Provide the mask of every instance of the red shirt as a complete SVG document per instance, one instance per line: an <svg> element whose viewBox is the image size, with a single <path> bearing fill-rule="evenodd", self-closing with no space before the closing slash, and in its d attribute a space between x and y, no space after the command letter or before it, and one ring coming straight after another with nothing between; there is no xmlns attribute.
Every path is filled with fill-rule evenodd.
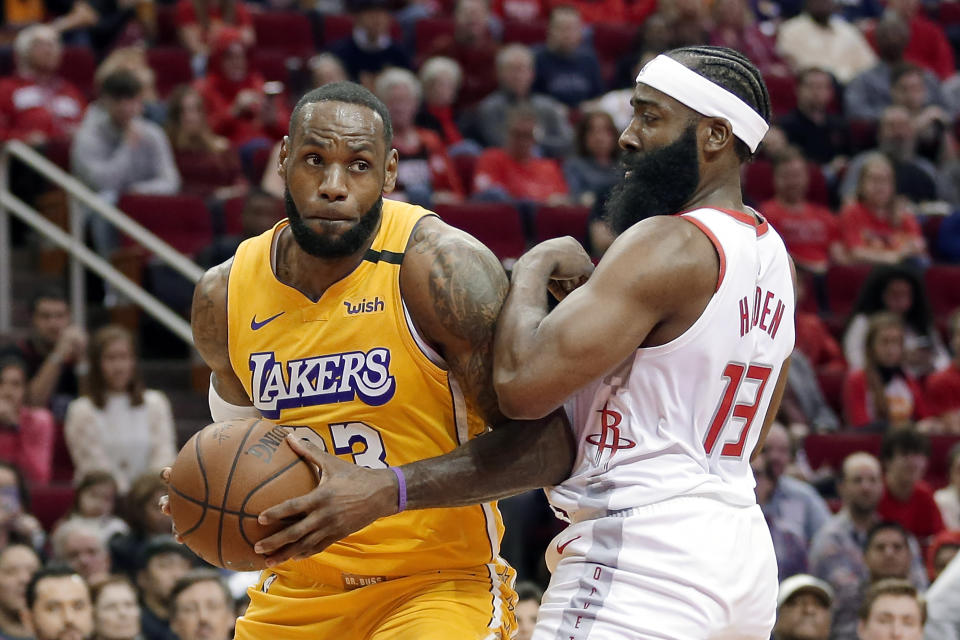
<svg viewBox="0 0 960 640"><path fill-rule="evenodd" d="M36 132L43 133L47 138L65 140L72 138L74 131L81 121L87 103L81 92L66 80L55 78L44 84L39 84L33 79L15 75L0 80L0 140L15 139L26 139L29 134Z"/></svg>
<svg viewBox="0 0 960 640"><path fill-rule="evenodd" d="M810 361L814 368L818 370L825 368L846 368L842 349L818 315L809 312L797 311L795 315L796 329L796 348L802 352Z"/></svg>
<svg viewBox="0 0 960 640"><path fill-rule="evenodd" d="M888 410L888 421L893 424L925 418L929 415L920 385L912 377L896 375L886 384L884 389ZM867 426L877 420L873 406L873 401L867 382L866 373L863 369L849 372L844 384L843 395L843 404L846 420L849 426L855 428Z"/></svg>
<svg viewBox="0 0 960 640"><path fill-rule="evenodd" d="M816 271L825 271L829 262L829 249L833 243L841 241L838 223L833 214L828 209L806 201L796 208L786 206L777 199L772 199L762 204L760 208L763 214L783 238L789 252L798 265Z"/></svg>
<svg viewBox="0 0 960 640"><path fill-rule="evenodd" d="M175 9L175 22L178 28L198 23L195 7L192 0L178 0ZM236 1L234 5L234 21L230 24L235 27L253 27L252 17L242 1ZM225 24L222 18L220 6L217 2L209 6L209 22L212 33L216 26L221 26Z"/></svg>
<svg viewBox="0 0 960 640"><path fill-rule="evenodd" d="M47 484L51 479L53 453L55 441L55 425L52 413L46 409L22 407L20 411L18 426L0 426L0 459L16 465L29 481L36 484Z"/></svg>
<svg viewBox="0 0 960 640"><path fill-rule="evenodd" d="M914 535L923 543L925 539L940 532L945 529L939 509L933 497L933 493L929 486L921 481L916 484L913 492L907 501L903 502L892 496L885 483L883 496L876 510L882 519L897 522Z"/></svg>
<svg viewBox="0 0 960 640"><path fill-rule="evenodd" d="M262 75L249 69L243 79L235 80L227 76L222 67L222 59L226 50L240 39L238 31L229 29L217 36L211 50L207 75L195 82L195 87L203 97L210 126L216 133L229 139L233 145L238 146L257 138L265 138L272 141L281 139L287 133L289 117L285 95L267 95L263 92L265 81ZM246 90L250 90L259 94L260 101L241 113L232 113L232 107L239 93ZM275 117L268 123L263 116L267 101L273 101Z"/></svg>
<svg viewBox="0 0 960 640"><path fill-rule="evenodd" d="M474 192L478 193L493 188L500 187L513 198L545 203L553 194L566 194L568 190L561 168L555 160L546 158L531 158L520 163L502 149L492 148L483 152L479 157L476 165L474 183Z"/></svg>
<svg viewBox="0 0 960 640"><path fill-rule="evenodd" d="M926 394L931 414L935 416L941 416L951 411L960 410L960 369L955 361L946 369L929 375L926 381Z"/></svg>
<svg viewBox="0 0 960 640"><path fill-rule="evenodd" d="M849 248L862 247L877 249L897 249L917 238L923 239L922 231L913 214L905 212L896 224L878 217L863 204L856 202L846 207L840 214L841 232L844 244Z"/></svg>
<svg viewBox="0 0 960 640"><path fill-rule="evenodd" d="M904 53L904 59L919 66L930 70L937 74L943 81L949 78L955 71L953 52L950 44L942 28L934 22L920 15L915 15L910 21L910 38ZM872 26L867 33L868 41L876 49L874 30Z"/></svg>

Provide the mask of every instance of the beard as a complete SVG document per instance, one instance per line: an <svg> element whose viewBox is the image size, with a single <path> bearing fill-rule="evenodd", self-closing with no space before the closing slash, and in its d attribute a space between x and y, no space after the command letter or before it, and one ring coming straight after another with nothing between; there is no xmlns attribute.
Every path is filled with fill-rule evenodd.
<svg viewBox="0 0 960 640"><path fill-rule="evenodd" d="M299 212L288 189L286 189L284 198L286 213L291 231L298 246L309 255L319 258L340 258L354 254L361 248L378 226L381 217L383 200L381 195L377 200L350 228L338 235L319 233L310 228Z"/></svg>
<svg viewBox="0 0 960 640"><path fill-rule="evenodd" d="M690 200L700 181L699 165L695 123L691 123L685 131L672 143L661 148L642 153L634 152L626 154L621 161L622 169L632 172L612 189L605 206L605 215L615 233L619 235L636 223L649 217L674 214L680 211L682 206Z"/></svg>

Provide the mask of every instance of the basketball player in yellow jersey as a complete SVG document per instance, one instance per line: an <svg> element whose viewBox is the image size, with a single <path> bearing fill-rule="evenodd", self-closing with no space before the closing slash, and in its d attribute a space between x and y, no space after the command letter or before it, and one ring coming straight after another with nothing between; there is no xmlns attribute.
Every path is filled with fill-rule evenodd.
<svg viewBox="0 0 960 640"><path fill-rule="evenodd" d="M297 103L277 168L286 181L287 220L241 246L232 260L208 271L195 290L192 322L197 348L211 369L211 411L215 420L256 414L291 427L293 446L321 467L321 480L315 491L263 512L262 522L293 518L296 523L257 544L271 566L250 591L250 607L237 624L237 639L463 640L510 637L514 631L512 569L497 556L502 527L494 499L563 480L572 465L572 444L565 421L559 416L537 422L505 423L492 388L492 348L495 322L507 291L507 279L497 259L480 243L421 208L381 199L397 180L397 152L392 150L389 112L369 91L354 83L337 83L312 91Z"/></svg>

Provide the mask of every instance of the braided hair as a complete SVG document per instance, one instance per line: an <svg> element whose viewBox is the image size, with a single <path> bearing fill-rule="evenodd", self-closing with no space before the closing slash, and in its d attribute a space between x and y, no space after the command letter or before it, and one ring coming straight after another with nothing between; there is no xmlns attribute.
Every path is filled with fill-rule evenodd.
<svg viewBox="0 0 960 640"><path fill-rule="evenodd" d="M768 90L759 71L748 57L730 48L711 46L690 46L671 50L666 54L670 57L738 97L757 112L765 121L770 122L771 116L771 105ZM737 137L735 141L735 150L742 162L752 158L753 154L745 143Z"/></svg>

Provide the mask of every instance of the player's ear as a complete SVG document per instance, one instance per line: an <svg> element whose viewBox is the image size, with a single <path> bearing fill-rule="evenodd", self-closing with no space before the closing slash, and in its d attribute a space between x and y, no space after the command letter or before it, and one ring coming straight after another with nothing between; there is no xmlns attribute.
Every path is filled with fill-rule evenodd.
<svg viewBox="0 0 960 640"><path fill-rule="evenodd" d="M725 118L704 118L703 125L705 128L703 149L705 154L713 154L722 151L726 146L734 143L734 139L732 129L730 124Z"/></svg>
<svg viewBox="0 0 960 640"><path fill-rule="evenodd" d="M385 177L383 191L384 195L390 193L394 190L397 181L398 153L396 149L391 149L386 153L385 166Z"/></svg>
<svg viewBox="0 0 960 640"><path fill-rule="evenodd" d="M286 163L288 156L288 151L290 142L288 135L285 135L282 140L278 157L277 171L280 178L285 178L286 167Z"/></svg>

